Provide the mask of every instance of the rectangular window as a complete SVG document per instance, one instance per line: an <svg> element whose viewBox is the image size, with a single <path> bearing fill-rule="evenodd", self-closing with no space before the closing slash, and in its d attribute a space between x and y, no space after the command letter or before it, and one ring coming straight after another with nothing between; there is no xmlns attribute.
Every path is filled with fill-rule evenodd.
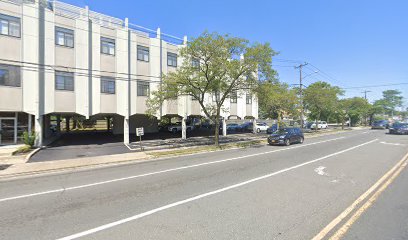
<svg viewBox="0 0 408 240"><path fill-rule="evenodd" d="M74 48L74 31L69 29L59 27L55 27L55 41L56 45L68 47Z"/></svg>
<svg viewBox="0 0 408 240"><path fill-rule="evenodd" d="M20 37L21 35L21 30L20 26L21 26L20 22L20 18L10 16L6 15L0 14L0 34L5 35L16 37Z"/></svg>
<svg viewBox="0 0 408 240"><path fill-rule="evenodd" d="M167 53L167 62L168 66L177 67L177 54L171 53Z"/></svg>
<svg viewBox="0 0 408 240"><path fill-rule="evenodd" d="M150 87L149 82L139 81L137 83L137 96L149 96L150 92Z"/></svg>
<svg viewBox="0 0 408 240"><path fill-rule="evenodd" d="M232 90L231 93L230 102L233 103L237 103L237 90Z"/></svg>
<svg viewBox="0 0 408 240"><path fill-rule="evenodd" d="M213 102L217 102L218 101L219 103L220 99L220 93L218 92L214 93L212 96L212 100Z"/></svg>
<svg viewBox="0 0 408 240"><path fill-rule="evenodd" d="M110 77L102 77L101 80L101 93L104 93L115 94L115 79Z"/></svg>
<svg viewBox="0 0 408 240"><path fill-rule="evenodd" d="M55 89L57 90L61 90L74 91L74 74L69 72L62 72L56 71L55 76Z"/></svg>
<svg viewBox="0 0 408 240"><path fill-rule="evenodd" d="M246 95L246 104L252 104L252 94L248 93Z"/></svg>
<svg viewBox="0 0 408 240"><path fill-rule="evenodd" d="M200 61L198 59L194 59L193 57L192 62L192 67L195 68L200 68Z"/></svg>
<svg viewBox="0 0 408 240"><path fill-rule="evenodd" d="M147 47L142 46L138 45L137 48L137 60L148 62L149 62L149 48Z"/></svg>
<svg viewBox="0 0 408 240"><path fill-rule="evenodd" d="M110 55L115 55L115 40L113 39L102 37L101 38L101 53L107 54Z"/></svg>
<svg viewBox="0 0 408 240"><path fill-rule="evenodd" d="M19 66L7 65L0 64L0 86L4 86L19 87L21 86L21 71Z"/></svg>

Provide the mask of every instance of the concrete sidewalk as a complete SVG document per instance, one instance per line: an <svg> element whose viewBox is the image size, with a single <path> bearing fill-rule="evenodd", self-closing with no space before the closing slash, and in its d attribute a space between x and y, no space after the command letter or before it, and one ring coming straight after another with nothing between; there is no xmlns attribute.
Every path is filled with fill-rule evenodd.
<svg viewBox="0 0 408 240"><path fill-rule="evenodd" d="M40 174L51 173L65 171L70 171L95 167L111 165L123 164L131 162L140 162L150 160L155 158L153 152L135 152L88 157L75 158L63 160L58 160L39 162L27 162L23 157L15 158L19 160L13 160L13 156L7 161L10 166L5 169L0 171L0 180L3 179ZM247 143L266 139L264 133L262 136L256 135L245 140L238 138L237 141L227 141L221 145L226 146L233 144L248 142ZM186 149L190 149L192 150L206 147L202 145L195 145L193 146L180 146L176 149L172 148L157 150L154 152L170 152L166 157L171 156L171 151ZM310 138L341 133L346 131L338 131L320 132L316 134L306 134L304 138ZM355 128L354 130L362 129L360 128ZM238 146L230 146L233 148Z"/></svg>
<svg viewBox="0 0 408 240"><path fill-rule="evenodd" d="M110 155L91 157L78 158L65 160L60 160L41 162L37 162L33 163L25 162L16 163L4 170L0 171L0 179L22 176L44 173L50 173L65 170L73 170L95 166L99 166L110 165L128 162L130 161L134 162L147 160L153 157L143 152L136 152L134 153L129 153Z"/></svg>

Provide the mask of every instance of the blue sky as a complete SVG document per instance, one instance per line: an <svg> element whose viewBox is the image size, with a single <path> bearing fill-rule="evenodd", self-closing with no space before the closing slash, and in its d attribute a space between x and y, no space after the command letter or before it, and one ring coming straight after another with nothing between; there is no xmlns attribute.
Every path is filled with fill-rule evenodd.
<svg viewBox="0 0 408 240"><path fill-rule="evenodd" d="M163 1L145 0L123 0L119 1L99 0L63 0L69 3L81 6L88 5L92 10L120 18L128 17L132 23L154 29L160 27L163 32L181 37L185 35L191 37L196 36L205 30L227 33L259 42L270 42L274 50L280 52L279 59L274 61L281 80L290 83L297 83L299 73L291 67L297 63L285 60L296 60L310 62L306 72L313 72L313 65L323 71L304 80L306 85L319 80L323 80L342 87L354 87L395 83L408 83L408 0L361 0L357 1L347 0L265 0L261 1L233 0L224 1L210 0L203 1L193 0ZM391 89L400 89L406 99L404 104L408 105L408 85L354 89L346 90L346 97L363 96L362 91L369 90L368 96L370 101L380 98L382 90Z"/></svg>

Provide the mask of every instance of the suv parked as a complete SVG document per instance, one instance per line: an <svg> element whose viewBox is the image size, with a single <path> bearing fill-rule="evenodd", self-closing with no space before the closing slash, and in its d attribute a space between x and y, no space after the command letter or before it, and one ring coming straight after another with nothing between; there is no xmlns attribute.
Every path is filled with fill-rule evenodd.
<svg viewBox="0 0 408 240"><path fill-rule="evenodd" d="M377 120L379 121L374 121L372 124L371 129L388 129L389 127L389 122L386 120Z"/></svg>
<svg viewBox="0 0 408 240"><path fill-rule="evenodd" d="M303 133L300 128L283 128L276 131L268 137L268 141L269 145L284 145L288 146L293 143L303 143L304 141L304 137Z"/></svg>

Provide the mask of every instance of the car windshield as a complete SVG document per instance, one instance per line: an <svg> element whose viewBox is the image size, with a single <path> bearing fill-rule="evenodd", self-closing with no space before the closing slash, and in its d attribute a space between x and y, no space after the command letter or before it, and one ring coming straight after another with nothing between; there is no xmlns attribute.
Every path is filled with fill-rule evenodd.
<svg viewBox="0 0 408 240"><path fill-rule="evenodd" d="M274 132L272 133L277 134L287 134L288 132L288 130L286 129L279 129Z"/></svg>

